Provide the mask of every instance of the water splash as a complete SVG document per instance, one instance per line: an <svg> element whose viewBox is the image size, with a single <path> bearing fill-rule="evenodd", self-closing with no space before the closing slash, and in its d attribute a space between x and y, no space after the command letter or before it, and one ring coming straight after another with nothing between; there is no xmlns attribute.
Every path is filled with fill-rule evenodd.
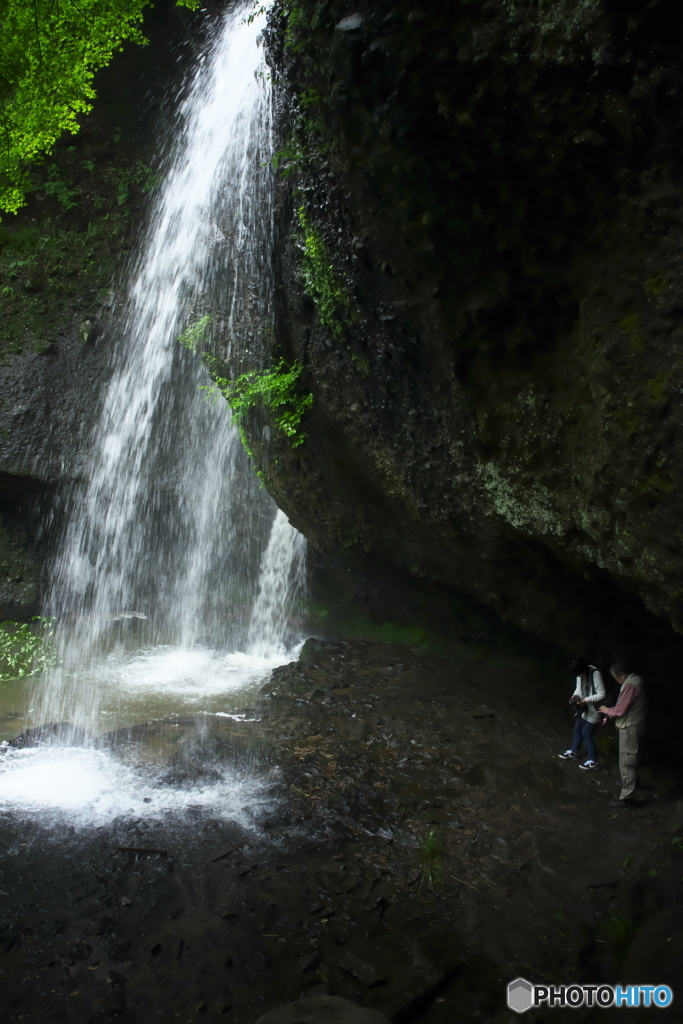
<svg viewBox="0 0 683 1024"><path fill-rule="evenodd" d="M109 752L90 748L53 747L3 751L0 775L0 808L14 811L45 826L62 824L98 826L121 816L139 819L159 819L184 813L189 801L194 808L204 809L213 816L232 820L252 828L272 807L272 798L267 781L244 769L217 769L211 778L194 786L190 794L182 785L160 785L158 775L123 763Z"/></svg>

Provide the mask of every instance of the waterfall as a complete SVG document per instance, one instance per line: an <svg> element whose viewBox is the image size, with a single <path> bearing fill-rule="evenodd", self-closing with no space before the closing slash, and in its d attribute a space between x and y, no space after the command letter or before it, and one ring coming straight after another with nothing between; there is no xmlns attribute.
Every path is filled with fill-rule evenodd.
<svg viewBox="0 0 683 1024"><path fill-rule="evenodd" d="M164 147L163 176L140 248L130 267L125 309L110 343L110 380L93 442L88 477L69 497L66 530L54 563L46 610L57 619L61 664L33 693L34 722L71 722L69 733L59 732L57 743L83 746L108 724L144 721L145 715L190 707L215 715L225 697L292 655L287 643L289 611L303 585L304 541L257 483L224 400L206 401L199 389L210 382L200 358L177 343L187 324L209 316L207 342L233 372L268 365L272 317L273 188L270 84L261 46L264 12L250 21L240 6L225 13L197 64Z"/></svg>
<svg viewBox="0 0 683 1024"><path fill-rule="evenodd" d="M290 610L295 603L304 586L304 572L305 542L302 536L292 528L283 512L278 510L274 521L269 541L262 559L258 594L255 603L249 630L248 649L253 655L264 656L284 652L284 643Z"/></svg>

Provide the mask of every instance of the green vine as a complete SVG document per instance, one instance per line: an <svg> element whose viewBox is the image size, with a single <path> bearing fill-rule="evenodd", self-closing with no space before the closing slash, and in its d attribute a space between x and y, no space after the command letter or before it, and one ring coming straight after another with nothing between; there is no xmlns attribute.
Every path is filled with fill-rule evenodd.
<svg viewBox="0 0 683 1024"><path fill-rule="evenodd" d="M300 225L303 231L303 241L302 276L306 290L315 303L321 323L337 340L341 340L343 333L342 315L349 305L349 299L345 290L334 273L325 244L320 233L310 218L304 206L297 210Z"/></svg>
<svg viewBox="0 0 683 1024"><path fill-rule="evenodd" d="M51 669L57 665L57 651L54 642L54 619L36 616L31 620L40 630L40 635L31 624L6 621L0 624L0 681L30 676Z"/></svg>
<svg viewBox="0 0 683 1024"><path fill-rule="evenodd" d="M200 386L208 397L221 395L231 408L234 422L238 429L242 443L253 464L256 462L241 422L248 411L257 407L266 407L273 415L273 423L290 441L293 448L297 447L305 441L307 435L300 430L300 423L304 413L313 405L313 396L297 394L296 386L303 368L297 360L288 368L284 360L279 360L266 369L249 371L234 380L220 375L220 360L208 352L200 352L201 357L211 373L213 384ZM197 351L212 318L207 315L188 326L177 340L191 351ZM263 475L257 469L257 474L261 480Z"/></svg>
<svg viewBox="0 0 683 1024"><path fill-rule="evenodd" d="M296 0L281 0L280 5L281 13L287 20L285 31L285 47L297 50L301 47L302 43L296 41L297 29L306 23L305 12ZM247 24L252 24L256 18L269 13L269 8L258 0L253 0L251 11L245 19Z"/></svg>
<svg viewBox="0 0 683 1024"><path fill-rule="evenodd" d="M211 319L210 315L206 315L197 321L188 325L178 339L179 343L190 350L196 352L199 344L203 339L206 330L211 323ZM202 353L202 358L207 354Z"/></svg>
<svg viewBox="0 0 683 1024"><path fill-rule="evenodd" d="M280 177L287 177L300 167L302 163L306 158L306 151L300 142L293 135L283 142L283 144L273 155L270 161L271 166L279 173Z"/></svg>
<svg viewBox="0 0 683 1024"><path fill-rule="evenodd" d="M302 371L302 365L296 360L288 369L283 359L273 363L269 369L248 372L233 380L219 376L211 365L218 362L204 356L215 383L202 388L210 394L220 393L228 403L233 413L233 419L239 429L242 440L250 454L240 422L248 411L261 405L272 412L274 425L284 433L294 448L303 443L307 436L300 431L300 422L304 414L313 404L312 394L301 395L296 393L296 385Z"/></svg>
<svg viewBox="0 0 683 1024"><path fill-rule="evenodd" d="M290 49L294 52L298 52L307 40L307 38L298 38L299 34L299 29L306 25L306 13L297 0L283 0L282 7L287 19L284 44L286 49Z"/></svg>

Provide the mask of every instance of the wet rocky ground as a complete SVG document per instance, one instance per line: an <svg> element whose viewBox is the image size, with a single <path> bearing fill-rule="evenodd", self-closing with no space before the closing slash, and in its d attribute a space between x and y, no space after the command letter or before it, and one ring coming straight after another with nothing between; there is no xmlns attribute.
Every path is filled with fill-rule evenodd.
<svg viewBox="0 0 683 1024"><path fill-rule="evenodd" d="M252 722L219 722L208 741L171 758L164 778L192 786L230 754L265 780L269 799L253 826L233 823L190 805L183 817L120 818L102 828L49 827L5 813L0 818L0 1018L1 1022L216 1021L253 1024L267 1011L307 994L330 993L384 1013L395 1023L512 1020L505 1004L505 983L520 975L535 981L668 983L683 993L683 911L678 906L683 868L683 809L674 780L645 765L638 809L617 812L608 805L617 783L615 734L603 730L601 771L586 773L556 757L568 744L571 722L565 691L522 660L435 659L401 646L340 639L308 642L299 662L276 669L251 711ZM535 1019L607 1019L617 1011L538 1010ZM630 1011L632 1016L657 1013L657 1020L675 1020L673 1009Z"/></svg>

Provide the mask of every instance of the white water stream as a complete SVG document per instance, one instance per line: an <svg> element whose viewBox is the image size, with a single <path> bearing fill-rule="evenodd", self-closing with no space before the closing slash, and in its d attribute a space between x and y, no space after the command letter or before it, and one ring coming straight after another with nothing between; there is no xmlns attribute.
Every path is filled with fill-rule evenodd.
<svg viewBox="0 0 683 1024"><path fill-rule="evenodd" d="M259 802L258 785L241 770L221 768L211 782L191 788L159 787L149 775L150 750L122 755L112 731L164 718L168 725L153 731L158 752L179 754L181 743L169 749L169 716L205 715L205 719L238 715L272 667L292 659L300 639L290 633L290 615L304 584L304 541L259 487L223 399L211 404L198 390L209 378L198 357L179 346L177 338L189 323L208 315L212 320L204 347L212 346L233 373L267 365L272 312L272 247L271 94L261 43L264 14L249 22L238 6L218 24L186 88L173 129L164 145L163 177L144 239L130 269L125 309L110 343L112 371L92 449L88 479L69 496L66 530L53 570L46 612L57 618L61 666L38 684L31 699L30 724L69 722L47 745L5 753L0 768L0 806L94 822L125 813L156 813L197 803L237 816ZM97 738L111 732L108 744Z"/></svg>

